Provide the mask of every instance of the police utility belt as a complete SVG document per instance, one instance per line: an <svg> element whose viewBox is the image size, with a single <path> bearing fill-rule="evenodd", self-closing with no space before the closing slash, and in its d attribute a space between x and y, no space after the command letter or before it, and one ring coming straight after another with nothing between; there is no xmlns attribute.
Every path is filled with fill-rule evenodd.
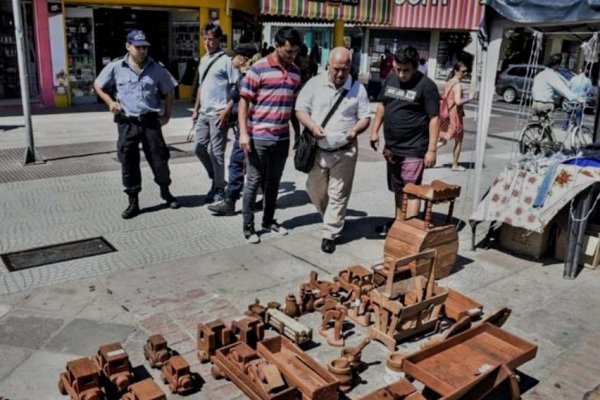
<svg viewBox="0 0 600 400"><path fill-rule="evenodd" d="M141 123L145 123L154 122L158 120L159 114L155 112L149 112L143 114L139 116L127 116L123 113L116 114L113 120L117 123L126 123L130 122Z"/></svg>

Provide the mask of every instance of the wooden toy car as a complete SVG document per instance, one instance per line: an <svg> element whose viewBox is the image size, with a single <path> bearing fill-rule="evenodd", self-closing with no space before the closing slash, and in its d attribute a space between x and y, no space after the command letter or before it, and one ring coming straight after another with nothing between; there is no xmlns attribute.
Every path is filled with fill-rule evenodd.
<svg viewBox="0 0 600 400"><path fill-rule="evenodd" d="M150 336L146 342L143 347L144 355L146 359L149 363L152 368L159 368L171 357L171 352L167 345L167 341L165 339L162 335L157 334Z"/></svg>
<svg viewBox="0 0 600 400"><path fill-rule="evenodd" d="M168 400L165 394L155 382L151 377L136 383L129 386L128 391L123 397L122 400Z"/></svg>
<svg viewBox="0 0 600 400"><path fill-rule="evenodd" d="M130 384L133 378L131 363L130 363L128 355L119 342L100 346L98 353L95 357L94 360L103 377L110 382L110 383L117 392L124 392Z"/></svg>
<svg viewBox="0 0 600 400"><path fill-rule="evenodd" d="M195 385L195 380L192 374L191 374L189 365L185 359L179 355L173 355L162 367L161 377L164 383L168 385L171 392L180 394L193 389Z"/></svg>
<svg viewBox="0 0 600 400"><path fill-rule="evenodd" d="M59 377L58 387L61 394L70 396L71 400L104 400L104 395L101 389L99 371L96 365L88 358L82 358L67 362L66 368L66 372L62 372Z"/></svg>

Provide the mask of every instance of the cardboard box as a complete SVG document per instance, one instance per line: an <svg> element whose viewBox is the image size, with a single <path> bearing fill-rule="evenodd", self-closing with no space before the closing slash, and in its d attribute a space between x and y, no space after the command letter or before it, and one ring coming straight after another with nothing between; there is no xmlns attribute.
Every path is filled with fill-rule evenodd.
<svg viewBox="0 0 600 400"><path fill-rule="evenodd" d="M594 269L597 267L600 262L600 225L588 224L583 245L583 255L581 256L579 264L587 268ZM563 228L559 227L557 230L555 243L554 258L564 262L567 251L567 231Z"/></svg>
<svg viewBox="0 0 600 400"><path fill-rule="evenodd" d="M515 227L504 223L501 228L500 237L500 243L502 247L514 253L531 257L536 259L540 259L545 254L548 249L551 229L549 228L545 229L543 233L532 232L523 228Z"/></svg>

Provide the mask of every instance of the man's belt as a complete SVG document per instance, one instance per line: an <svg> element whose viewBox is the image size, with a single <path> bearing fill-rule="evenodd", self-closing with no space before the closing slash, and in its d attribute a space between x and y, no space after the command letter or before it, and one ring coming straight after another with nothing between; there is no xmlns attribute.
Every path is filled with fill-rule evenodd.
<svg viewBox="0 0 600 400"><path fill-rule="evenodd" d="M328 149L320 148L320 150L327 152L331 152L343 151L348 150L352 148L353 144L354 143L351 142L339 147Z"/></svg>
<svg viewBox="0 0 600 400"><path fill-rule="evenodd" d="M135 122L139 123L152 122L156 121L159 117L159 114L155 112L150 112L139 115L141 116L127 116L122 113L115 115L115 122L119 122L123 123L128 122Z"/></svg>

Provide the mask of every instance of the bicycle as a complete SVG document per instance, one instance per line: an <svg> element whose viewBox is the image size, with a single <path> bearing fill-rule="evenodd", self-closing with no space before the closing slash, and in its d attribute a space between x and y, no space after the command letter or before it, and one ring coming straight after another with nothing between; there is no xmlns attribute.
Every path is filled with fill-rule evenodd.
<svg viewBox="0 0 600 400"><path fill-rule="evenodd" d="M567 129L567 133L562 141L557 140L552 126L553 120L548 113L540 113L537 119L530 121L522 131L519 137L519 150L521 154L525 154L529 152L536 154L559 151L565 148L578 149L586 145L591 144L593 135L591 129L576 122L576 112L584 105L580 103L563 102L563 109L569 114L569 124Z"/></svg>

